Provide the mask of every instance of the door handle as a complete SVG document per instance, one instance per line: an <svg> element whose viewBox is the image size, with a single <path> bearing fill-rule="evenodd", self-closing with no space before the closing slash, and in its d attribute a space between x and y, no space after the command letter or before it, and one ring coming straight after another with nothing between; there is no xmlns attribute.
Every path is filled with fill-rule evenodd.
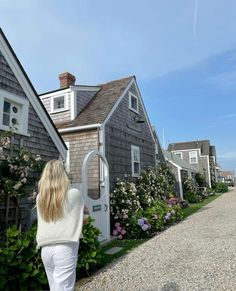
<svg viewBox="0 0 236 291"><path fill-rule="evenodd" d="M105 212L106 212L108 208L107 204L105 204Z"/></svg>

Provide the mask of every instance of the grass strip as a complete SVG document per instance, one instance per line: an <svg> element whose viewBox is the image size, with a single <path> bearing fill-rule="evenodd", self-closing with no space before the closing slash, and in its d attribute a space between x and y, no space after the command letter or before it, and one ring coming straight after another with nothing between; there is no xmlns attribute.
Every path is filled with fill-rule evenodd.
<svg viewBox="0 0 236 291"><path fill-rule="evenodd" d="M191 215L196 212L204 206L211 202L222 195L222 193L218 193L214 195L209 197L198 203L194 203L190 204L190 206L188 208L182 209L183 213L183 219L184 219L190 215Z"/></svg>
<svg viewBox="0 0 236 291"><path fill-rule="evenodd" d="M116 239L107 244L102 247L102 254L101 267L103 267L110 263L116 259L124 255L134 248L147 241L147 239L128 240L118 240ZM108 254L105 254L105 250L106 251L112 248L113 247L119 247L123 248L123 249L116 253L112 255Z"/></svg>

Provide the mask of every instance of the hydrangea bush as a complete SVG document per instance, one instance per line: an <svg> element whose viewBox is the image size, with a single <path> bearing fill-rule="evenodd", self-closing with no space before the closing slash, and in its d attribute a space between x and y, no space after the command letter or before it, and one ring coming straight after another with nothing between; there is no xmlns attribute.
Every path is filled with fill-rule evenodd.
<svg viewBox="0 0 236 291"><path fill-rule="evenodd" d="M127 181L123 181L119 180L117 183L113 193L110 194L110 202L111 214L115 221L119 221L123 223L130 220L130 219L134 213L141 209L140 203L135 184Z"/></svg>
<svg viewBox="0 0 236 291"><path fill-rule="evenodd" d="M158 199L165 200L166 198L169 194L174 192L174 178L168 167L164 164L162 164L154 168L150 168L142 172L140 176L137 180L137 192L139 197L140 203L143 208L150 206L153 202L154 201Z"/></svg>

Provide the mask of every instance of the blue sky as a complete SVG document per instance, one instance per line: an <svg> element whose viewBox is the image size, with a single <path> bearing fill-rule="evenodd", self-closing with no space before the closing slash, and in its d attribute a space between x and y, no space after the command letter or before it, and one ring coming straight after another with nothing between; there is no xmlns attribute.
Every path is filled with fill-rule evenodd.
<svg viewBox="0 0 236 291"><path fill-rule="evenodd" d="M232 0L151 0L144 1L124 0L26 0L16 1L0 0L0 25L6 35L38 93L55 89L59 87L58 74L67 70L76 76L78 84L86 84L93 85L129 75L135 75L151 122L157 130L162 143L164 129L165 143L202 139L209 139L216 147L219 165L223 168L236 170L236 137L234 129L236 118L236 2Z"/></svg>

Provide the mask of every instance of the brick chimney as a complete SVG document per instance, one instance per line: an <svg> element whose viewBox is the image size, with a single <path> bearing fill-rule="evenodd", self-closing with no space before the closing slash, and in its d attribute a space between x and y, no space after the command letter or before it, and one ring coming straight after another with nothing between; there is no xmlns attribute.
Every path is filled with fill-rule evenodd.
<svg viewBox="0 0 236 291"><path fill-rule="evenodd" d="M76 80L75 76L74 76L71 74L67 72L63 72L65 73L61 73L59 76L60 86L61 89L66 88L70 86L75 84L75 80Z"/></svg>

